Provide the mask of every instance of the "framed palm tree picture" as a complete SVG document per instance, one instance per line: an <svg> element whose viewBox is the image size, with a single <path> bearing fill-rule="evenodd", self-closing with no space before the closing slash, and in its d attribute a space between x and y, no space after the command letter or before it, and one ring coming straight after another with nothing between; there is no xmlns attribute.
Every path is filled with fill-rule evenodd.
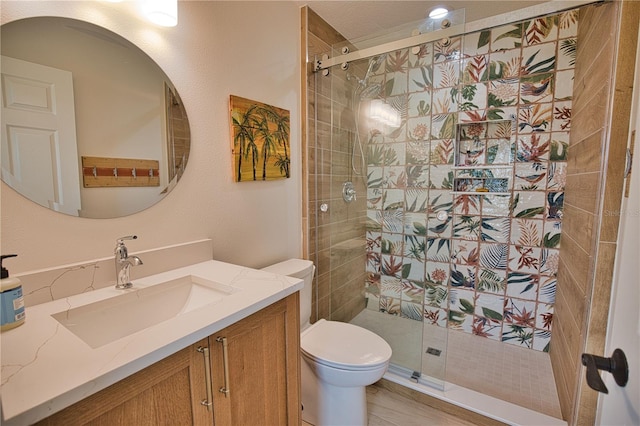
<svg viewBox="0 0 640 426"><path fill-rule="evenodd" d="M230 100L231 132L233 146L232 150L233 154L234 177L236 182L247 181L263 181L290 178L290 111L259 102L231 95Z"/></svg>

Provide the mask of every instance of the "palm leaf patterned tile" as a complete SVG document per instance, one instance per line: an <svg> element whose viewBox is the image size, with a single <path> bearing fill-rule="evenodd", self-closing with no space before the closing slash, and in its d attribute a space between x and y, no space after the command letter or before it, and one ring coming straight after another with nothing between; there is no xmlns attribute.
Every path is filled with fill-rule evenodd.
<svg viewBox="0 0 640 426"><path fill-rule="evenodd" d="M431 41L413 50L404 49L388 54L384 64L368 81L375 88L360 106L362 112L375 97L401 118L398 126L366 123L359 125L360 137L366 140L367 185L366 292L370 295L368 307L386 313L538 351L549 351L561 236L577 36L578 12L573 10L451 38L449 43ZM463 182L462 178L491 191L510 194L451 194ZM454 166L463 157L489 168L460 170ZM459 135L475 143L477 148L457 152ZM476 141L468 131L483 130Z"/></svg>

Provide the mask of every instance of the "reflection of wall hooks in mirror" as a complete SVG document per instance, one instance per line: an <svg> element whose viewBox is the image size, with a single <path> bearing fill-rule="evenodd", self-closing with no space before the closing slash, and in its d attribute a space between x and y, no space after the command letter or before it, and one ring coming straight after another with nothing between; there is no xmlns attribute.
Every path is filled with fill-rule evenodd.
<svg viewBox="0 0 640 426"><path fill-rule="evenodd" d="M130 159L116 158L87 157L82 156L83 176L83 184L85 188L102 187L137 187L160 186L159 171L159 161L155 160Z"/></svg>

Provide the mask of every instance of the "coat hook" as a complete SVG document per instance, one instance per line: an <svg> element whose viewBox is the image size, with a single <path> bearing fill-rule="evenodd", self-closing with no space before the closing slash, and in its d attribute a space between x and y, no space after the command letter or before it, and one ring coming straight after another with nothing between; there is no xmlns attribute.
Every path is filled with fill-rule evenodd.
<svg viewBox="0 0 640 426"><path fill-rule="evenodd" d="M585 353L581 356L582 365L586 366L586 372L587 384L593 389L602 393L608 394L608 390L598 371L603 370L612 373L616 383L623 388L627 384L629 371L626 357L624 353L621 349L615 349L611 357L607 358Z"/></svg>

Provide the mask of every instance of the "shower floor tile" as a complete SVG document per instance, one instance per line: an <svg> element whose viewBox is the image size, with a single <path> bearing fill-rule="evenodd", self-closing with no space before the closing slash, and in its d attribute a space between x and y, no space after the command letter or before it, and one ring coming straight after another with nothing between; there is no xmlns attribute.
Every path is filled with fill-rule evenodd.
<svg viewBox="0 0 640 426"><path fill-rule="evenodd" d="M420 358L422 358L422 374L426 375L476 391L556 418L561 418L561 412L550 360L548 353L517 347L459 331L446 329L428 325L423 328L420 322L394 316L371 310L364 310L351 322L375 332L389 342L393 349L392 363L413 370L420 369ZM442 351L439 356L426 353L427 348L434 348ZM419 349L423 345L424 350Z"/></svg>
<svg viewBox="0 0 640 426"><path fill-rule="evenodd" d="M549 355L547 353L505 344L462 332L451 330L448 334L448 347L446 377L447 381L530 409L557 418L561 418L561 412Z"/></svg>

